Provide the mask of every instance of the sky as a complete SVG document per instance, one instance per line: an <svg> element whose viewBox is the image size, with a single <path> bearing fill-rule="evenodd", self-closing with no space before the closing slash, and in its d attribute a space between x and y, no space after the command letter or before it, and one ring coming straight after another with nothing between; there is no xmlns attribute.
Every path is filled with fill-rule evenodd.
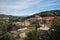
<svg viewBox="0 0 60 40"><path fill-rule="evenodd" d="M16 16L20 16L33 15L33 14L45 11L52 10L59 10L60 8L60 0L0 0L0 14L12 15Z"/></svg>

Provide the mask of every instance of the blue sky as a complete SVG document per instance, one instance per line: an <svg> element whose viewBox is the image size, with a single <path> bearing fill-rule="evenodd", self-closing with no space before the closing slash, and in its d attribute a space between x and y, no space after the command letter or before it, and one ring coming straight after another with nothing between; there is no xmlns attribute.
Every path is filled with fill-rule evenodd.
<svg viewBox="0 0 60 40"><path fill-rule="evenodd" d="M0 0L0 14L12 15L17 16L19 16L30 15L40 12L50 10L59 10L60 8L60 0Z"/></svg>

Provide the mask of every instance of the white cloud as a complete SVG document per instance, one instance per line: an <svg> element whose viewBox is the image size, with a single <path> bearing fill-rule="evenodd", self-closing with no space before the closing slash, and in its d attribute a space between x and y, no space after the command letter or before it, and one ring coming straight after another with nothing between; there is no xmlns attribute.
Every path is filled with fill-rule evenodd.
<svg viewBox="0 0 60 40"><path fill-rule="evenodd" d="M46 7L47 7L55 5L60 5L60 4L56 3L53 3L59 0L45 0L47 1L43 0L1 0L2 2L0 4L0 8L3 9L7 10L12 9L17 9L21 10L24 9L29 8L39 3L41 3L36 7L43 7L41 8ZM45 1L45 2L44 3L44 1Z"/></svg>
<svg viewBox="0 0 60 40"><path fill-rule="evenodd" d="M39 8L43 8L52 6L56 5L54 6L59 5L60 5L60 2L56 2L60 0L49 0L45 1L43 4L43 2L39 4L41 5L36 6Z"/></svg>
<svg viewBox="0 0 60 40"><path fill-rule="evenodd" d="M0 11L1 15L3 12L3 14L7 14L8 16L8 14L13 15L19 15L17 16L22 15L31 15L37 12L38 11L34 12L33 12L29 10L30 12L29 13L25 10L24 11L26 11L24 14L23 10L24 9L30 8L32 7L36 8L34 7L39 8L43 8L52 6L56 5L60 5L60 2L56 2L60 0L0 0L0 10L3 10L1 11ZM22 12L20 11L17 10L22 10ZM36 5L38 6L33 6Z"/></svg>
<svg viewBox="0 0 60 40"><path fill-rule="evenodd" d="M3 11L5 12L1 12L0 14L12 15L15 16L29 16L34 14L38 12L30 12L26 13L22 12L19 13L15 11L16 12L9 12Z"/></svg>
<svg viewBox="0 0 60 40"><path fill-rule="evenodd" d="M21 9L19 10L25 9L31 7L36 4L42 1L43 0L18 0L14 2L10 2L9 0L5 0L7 1L3 1L0 5L1 5L0 8L9 9ZM11 0L11 1L12 1L13 0Z"/></svg>

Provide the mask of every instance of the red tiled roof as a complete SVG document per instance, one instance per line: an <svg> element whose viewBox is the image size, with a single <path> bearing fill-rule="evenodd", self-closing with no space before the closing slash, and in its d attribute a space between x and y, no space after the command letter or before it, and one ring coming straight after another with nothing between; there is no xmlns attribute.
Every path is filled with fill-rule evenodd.
<svg viewBox="0 0 60 40"><path fill-rule="evenodd" d="M44 20L49 21L54 19L54 17L45 17L41 20Z"/></svg>

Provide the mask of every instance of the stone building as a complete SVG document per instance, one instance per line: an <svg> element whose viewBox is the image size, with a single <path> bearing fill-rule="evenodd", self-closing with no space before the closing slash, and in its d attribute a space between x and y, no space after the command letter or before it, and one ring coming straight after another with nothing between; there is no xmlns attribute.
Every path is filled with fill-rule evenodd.
<svg viewBox="0 0 60 40"><path fill-rule="evenodd" d="M0 23L8 23L9 21L9 17L3 17L1 18L0 16Z"/></svg>

